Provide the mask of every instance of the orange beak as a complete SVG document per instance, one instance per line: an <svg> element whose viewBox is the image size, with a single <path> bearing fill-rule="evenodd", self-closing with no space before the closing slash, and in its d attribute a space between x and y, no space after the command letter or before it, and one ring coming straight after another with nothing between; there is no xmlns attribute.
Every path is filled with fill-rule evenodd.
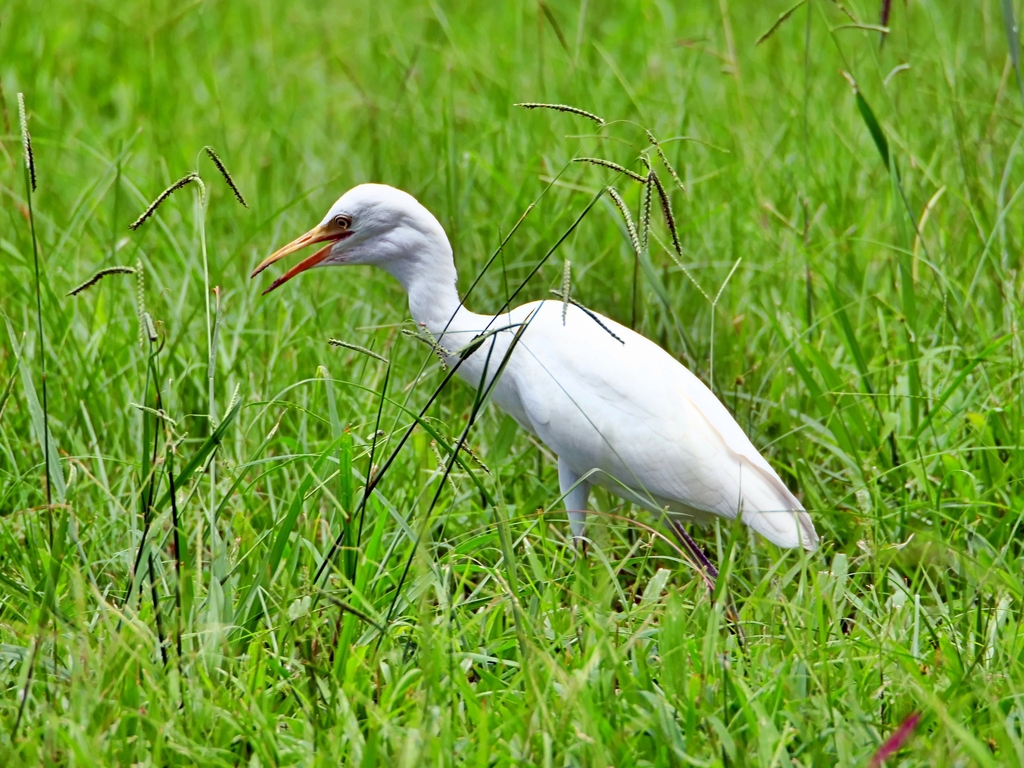
<svg viewBox="0 0 1024 768"><path fill-rule="evenodd" d="M297 275L319 264L329 255L334 244L351 234L348 230L338 227L333 221L326 225L318 225L305 234L294 240L272 254L259 264L253 272L251 278L256 276L269 266L282 258L311 245L318 243L326 242L327 244L294 266L274 281L262 294L265 295Z"/></svg>

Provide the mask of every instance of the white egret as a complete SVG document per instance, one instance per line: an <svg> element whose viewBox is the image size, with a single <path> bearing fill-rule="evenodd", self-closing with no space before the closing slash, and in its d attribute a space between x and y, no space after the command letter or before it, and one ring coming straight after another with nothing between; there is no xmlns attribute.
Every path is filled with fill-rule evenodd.
<svg viewBox="0 0 1024 768"><path fill-rule="evenodd" d="M494 317L472 313L460 301L452 249L441 225L412 195L386 185L364 184L345 192L316 227L266 258L253 272L253 277L283 257L315 243L325 245L277 278L264 294L314 266L369 264L382 268L398 280L407 293L412 318L435 338L450 366L472 386L490 386L507 354L507 362L492 390L492 399L523 428L543 441L558 458L558 476L575 540L582 540L591 485L597 485L671 520L707 523L714 516L737 518L776 545L814 550L819 541L809 515L720 402L698 378L655 343L612 320L572 305L552 300L529 303ZM475 339L477 348L459 359Z"/></svg>

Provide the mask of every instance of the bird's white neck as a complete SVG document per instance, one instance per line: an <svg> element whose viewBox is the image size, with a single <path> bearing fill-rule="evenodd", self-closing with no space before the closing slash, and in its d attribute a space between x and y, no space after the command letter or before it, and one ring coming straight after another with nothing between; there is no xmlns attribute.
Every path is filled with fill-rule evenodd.
<svg viewBox="0 0 1024 768"><path fill-rule="evenodd" d="M447 332L466 331L472 328L483 329L479 317L462 306L457 290L457 276L451 247L439 223L434 231L421 232L407 244L403 257L385 262L380 265L398 280L407 293L411 315L417 324L425 328L436 338Z"/></svg>

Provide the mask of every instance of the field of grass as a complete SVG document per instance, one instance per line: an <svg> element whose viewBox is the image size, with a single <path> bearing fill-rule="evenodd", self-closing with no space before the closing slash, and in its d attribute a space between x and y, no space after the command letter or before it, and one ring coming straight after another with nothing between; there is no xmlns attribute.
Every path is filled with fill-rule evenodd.
<svg viewBox="0 0 1024 768"><path fill-rule="evenodd" d="M1024 455L1021 451L1023 104L1000 3L892 2L891 32L881 44L878 0L810 0L756 46L790 3L555 0L522 3L90 2L12 0L0 8L0 75L4 107L0 164L0 748L7 765L864 766L909 716L921 720L887 765L1024 765ZM636 213L642 189L613 170L569 161L595 155L641 172L644 153L668 182L683 258L657 211L648 250L637 260L619 213L605 194L524 287L523 302L560 290L567 259L575 299L653 338L708 382L812 514L824 545L812 555L781 550L727 523L695 533L721 569L716 595L642 513L598 491L585 558L571 544L552 455L491 406L470 423L475 392L455 381L430 400L446 374L428 346L417 343L401 288L365 267L308 272L266 298L248 273L268 253L312 226L345 189L370 180L412 191L447 228L469 307L493 312L547 254L604 186L613 183ZM38 188L27 194L16 95L25 94ZM202 179L174 193L136 232L127 227L167 185L195 170ZM565 102L602 115L605 127L573 115L513 107L521 101ZM249 206L240 207L203 147L216 149ZM657 136L686 189L675 187L643 130ZM67 296L101 268L134 268ZM341 532L346 535L325 580L315 574ZM452 447L469 424L467 447L448 475ZM327 343L329 337L371 349L391 362ZM367 500L365 478L395 456ZM483 267L533 204L490 268Z"/></svg>

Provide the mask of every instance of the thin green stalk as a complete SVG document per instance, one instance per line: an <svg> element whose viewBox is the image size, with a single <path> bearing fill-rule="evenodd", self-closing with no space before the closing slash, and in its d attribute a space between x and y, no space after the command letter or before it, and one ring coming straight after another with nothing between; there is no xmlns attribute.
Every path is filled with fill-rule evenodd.
<svg viewBox="0 0 1024 768"><path fill-rule="evenodd" d="M205 221L208 202L205 187L200 178L196 178L199 188L196 204L196 221L200 242L203 271L203 284L208 357L207 374L208 416L211 433L216 425L215 373L216 368L215 329L214 313L211 304L211 293ZM217 500L216 495L216 458L212 456L209 466L209 493L207 511L207 523L209 528L211 579L220 577L217 566L221 551L216 525ZM201 562L197 562L197 576L201 579ZM197 550L197 559L201 557L201 546Z"/></svg>
<svg viewBox="0 0 1024 768"><path fill-rule="evenodd" d="M36 187L35 167L30 135L27 128L27 118L23 94L18 93L19 114L24 156L24 180L33 254L34 276L42 399L43 427L41 438L43 443L45 476L46 516L50 556L54 555L53 516L50 453L48 396L45 346L41 301L41 284L38 243L33 206L33 193ZM36 637L12 733L12 742L20 726L28 696L44 628L48 622L48 602L41 607ZM47 586L47 595L56 593L56 583ZM56 655L56 638L53 651ZM57 579L59 571L52 578Z"/></svg>
<svg viewBox="0 0 1024 768"><path fill-rule="evenodd" d="M51 551L53 547L53 527L52 496L49 439L49 421L47 375L41 296L41 276L37 234L35 224L33 201L33 193L35 189L34 166L30 139L25 122L23 95L18 93L19 107L22 114L22 127L25 156L24 180L33 254L35 296L36 300L37 328L44 428L42 438L44 453L45 481L45 489L47 508L47 523L49 543Z"/></svg>

